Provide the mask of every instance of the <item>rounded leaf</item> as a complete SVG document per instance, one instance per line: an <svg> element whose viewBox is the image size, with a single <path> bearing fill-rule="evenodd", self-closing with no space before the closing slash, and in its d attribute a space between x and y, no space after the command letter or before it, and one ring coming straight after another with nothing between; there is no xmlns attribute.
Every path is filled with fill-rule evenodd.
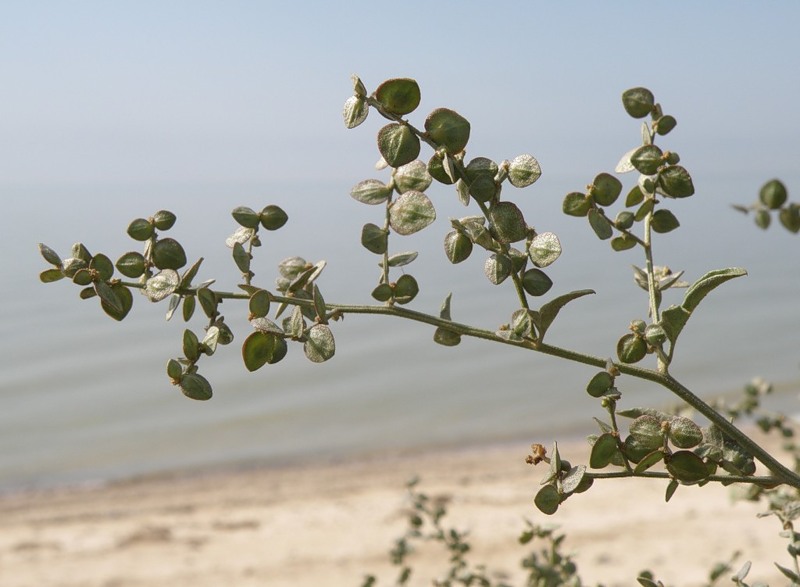
<svg viewBox="0 0 800 587"><path fill-rule="evenodd" d="M668 196L676 198L688 197L694 194L694 187L691 177L684 167L677 165L672 165L663 170L659 175L658 182L659 188Z"/></svg>
<svg viewBox="0 0 800 587"><path fill-rule="evenodd" d="M346 101L343 108L343 117L346 128L351 129L357 127L366 120L369 112L369 107L364 97L358 96L351 96Z"/></svg>
<svg viewBox="0 0 800 587"><path fill-rule="evenodd" d="M280 336L272 332L267 332L257 331L250 334L245 340L242 347L242 352L243 360L248 371L252 372L267 364L273 364L278 362L286 355L287 347L285 340Z"/></svg>
<svg viewBox="0 0 800 587"><path fill-rule="evenodd" d="M164 238L157 241L153 248L153 262L158 269L171 269L176 270L181 268L186 265L187 261L186 255L182 246L175 240L171 238Z"/></svg>
<svg viewBox="0 0 800 587"><path fill-rule="evenodd" d="M536 235L532 240L528 249L528 254L534 265L541 268L549 266L558 259L562 251L561 245L557 235L551 232L545 232Z"/></svg>
<svg viewBox="0 0 800 587"><path fill-rule="evenodd" d="M498 202L491 206L488 212L488 217L490 224L490 230L494 238L499 242L503 244L508 244L524 240L528 234L528 229L523 214L515 204L507 201Z"/></svg>
<svg viewBox="0 0 800 587"><path fill-rule="evenodd" d="M430 159L427 166L427 170L431 177L443 184L448 185L455 183L455 169L448 170L446 167L446 162L441 153L435 153Z"/></svg>
<svg viewBox="0 0 800 587"><path fill-rule="evenodd" d="M589 189L591 195L597 203L603 206L610 206L616 201L622 190L622 183L615 177L607 173L600 173L595 177L592 185Z"/></svg>
<svg viewBox="0 0 800 587"><path fill-rule="evenodd" d="M601 469L611 464L618 452L617 438L610 433L604 433L596 440L592 448L589 464L592 469Z"/></svg>
<svg viewBox="0 0 800 587"><path fill-rule="evenodd" d="M153 215L152 220L156 229L163 231L168 230L173 227L177 219L175 214L166 210L160 210Z"/></svg>
<svg viewBox="0 0 800 587"><path fill-rule="evenodd" d="M93 256L89 264L89 268L97 273L97 275L100 280L107 281L113 277L114 269L114 265L110 259L105 255L99 253Z"/></svg>
<svg viewBox="0 0 800 587"><path fill-rule="evenodd" d="M460 344L461 340L461 335L450 330L438 326L434 333L433 340L440 345L451 347Z"/></svg>
<svg viewBox="0 0 800 587"><path fill-rule="evenodd" d="M608 240L613 234L613 230L608 220L602 212L599 209L593 208L589 210L587 215L590 226L600 240Z"/></svg>
<svg viewBox="0 0 800 587"><path fill-rule="evenodd" d="M145 258L141 253L135 252L129 252L122 255L116 262L116 267L120 273L129 278L137 278L144 274L145 270Z"/></svg>
<svg viewBox="0 0 800 587"><path fill-rule="evenodd" d="M771 217L769 211L764 209L759 209L755 211L754 217L754 221L757 226L762 229L766 229L770 226L771 222Z"/></svg>
<svg viewBox="0 0 800 587"><path fill-rule="evenodd" d="M787 201L787 191L783 183L776 179L773 179L762 186L759 192L759 199L769 209L778 209Z"/></svg>
<svg viewBox="0 0 800 587"><path fill-rule="evenodd" d="M660 420L654 416L649 414L645 414L638 417L631 423L629 431L631 436L635 439L640 448L648 453L663 446L663 433Z"/></svg>
<svg viewBox="0 0 800 587"><path fill-rule="evenodd" d="M666 209L659 209L654 212L652 217L651 226L654 231L658 233L667 233L677 228L681 225L678 220L672 212Z"/></svg>
<svg viewBox="0 0 800 587"><path fill-rule="evenodd" d="M451 263L456 264L466 260L470 255L473 249L472 241L465 235L457 231L452 231L446 235L444 242L444 247L447 258Z"/></svg>
<svg viewBox="0 0 800 587"><path fill-rule="evenodd" d="M499 190L499 186L492 176L486 175L480 175L468 184L468 193L476 200L485 203L490 201L496 197Z"/></svg>
<svg viewBox="0 0 800 587"><path fill-rule="evenodd" d="M172 381L179 382L183 374L183 369L179 361L173 359L169 359L167 366L167 373Z"/></svg>
<svg viewBox="0 0 800 587"><path fill-rule="evenodd" d="M669 440L677 447L683 449L689 449L698 446L703 440L703 433L699 426L691 420L685 417L676 417L669 421Z"/></svg>
<svg viewBox="0 0 800 587"><path fill-rule="evenodd" d="M539 296L543 295L549 291L553 284L552 280L542 271L539 269L534 268L526 271L525 272L522 277L522 283L523 287L528 294L534 296Z"/></svg>
<svg viewBox="0 0 800 587"><path fill-rule="evenodd" d="M61 280L65 277L61 269L53 268L42 271L39 276L42 283L50 283Z"/></svg>
<svg viewBox="0 0 800 587"><path fill-rule="evenodd" d="M430 186L433 180L427 169L427 167L422 161L416 160L396 169L393 175L395 187L401 193L408 191L417 191L422 192Z"/></svg>
<svg viewBox="0 0 800 587"><path fill-rule="evenodd" d="M792 204L787 207L780 210L779 215L779 219L782 225L788 230L793 233L798 233L800 230L800 207L796 204Z"/></svg>
<svg viewBox="0 0 800 587"><path fill-rule="evenodd" d="M634 238L627 234L624 234L619 236L612 238L610 242L612 249L619 252L620 251L628 250L636 246L637 242Z"/></svg>
<svg viewBox="0 0 800 587"><path fill-rule="evenodd" d="M307 358L313 362L319 363L327 361L335 355L335 343L333 335L329 327L323 324L315 324L309 331L304 346L304 351Z"/></svg>
<svg viewBox="0 0 800 587"><path fill-rule="evenodd" d="M419 86L415 80L406 78L399 78L385 81L375 90L375 97L388 112L399 115L404 115L409 113L416 109L420 103L421 95Z"/></svg>
<svg viewBox="0 0 800 587"><path fill-rule="evenodd" d="M378 148L383 158L389 166L396 168L411 162L417 158L420 152L420 143L418 138L406 124L392 123L383 127L378 134Z"/></svg>
<svg viewBox="0 0 800 587"><path fill-rule="evenodd" d="M708 477L710 473L704 461L697 455L690 451L683 450L674 453L666 458L666 465L669 472L675 479L684 484L693 484L701 482Z"/></svg>
<svg viewBox="0 0 800 587"><path fill-rule="evenodd" d="M248 303L250 315L254 318L266 317L269 311L271 302L269 293L267 290L259 289L251 295Z"/></svg>
<svg viewBox="0 0 800 587"><path fill-rule="evenodd" d="M622 95L623 106L626 112L633 118L644 118L652 112L655 105L655 99L653 93L648 89L641 87L637 87L626 90Z"/></svg>
<svg viewBox="0 0 800 587"><path fill-rule="evenodd" d="M283 209L276 205L269 205L263 208L259 216L261 225L267 230L273 231L279 229L287 223L289 217Z"/></svg>
<svg viewBox="0 0 800 587"><path fill-rule="evenodd" d="M654 145L644 145L636 150L631 156L631 162L637 171L645 175L653 175L657 173L659 168L664 164L663 157L663 153L660 148Z"/></svg>
<svg viewBox="0 0 800 587"><path fill-rule="evenodd" d="M526 187L536 182L542 174L541 169L537 160L529 154L524 154L516 157L510 162L508 170L508 179L513 186L520 188Z"/></svg>
<svg viewBox="0 0 800 587"><path fill-rule="evenodd" d="M430 138L436 143L441 146L450 154L455 154L463 151L466 146L469 139L470 131L470 123L463 117L454 111L446 108L440 108L431 112L428 116L425 122L425 129Z"/></svg>
<svg viewBox="0 0 800 587"><path fill-rule="evenodd" d="M558 492L555 486L549 484L542 487L537 493L534 499L535 506L543 513L547 515L552 515L557 511L561 501L561 497Z"/></svg>
<svg viewBox="0 0 800 587"><path fill-rule="evenodd" d="M587 391L591 397L600 397L612 388L614 384L614 377L606 371L601 371L596 373L587 385Z"/></svg>
<svg viewBox="0 0 800 587"><path fill-rule="evenodd" d="M677 124L676 119L672 116L667 115L659 117L654 123L654 126L656 133L663 136L667 134L673 130Z"/></svg>
<svg viewBox="0 0 800 587"><path fill-rule="evenodd" d="M393 289L388 283L382 283L377 286L374 289L371 293L371 296L378 301L382 302L386 302L392 299L393 295Z"/></svg>
<svg viewBox="0 0 800 587"><path fill-rule="evenodd" d="M139 218L132 221L127 228L127 234L136 241L145 241L152 237L155 231L153 223L146 219L142 218Z"/></svg>
<svg viewBox="0 0 800 587"><path fill-rule="evenodd" d="M419 287L417 281L412 275L404 274L396 282L393 292L393 296L396 302L400 304L406 304L410 302L415 298L419 291Z"/></svg>
<svg viewBox="0 0 800 587"><path fill-rule="evenodd" d="M436 217L435 210L430 200L423 192L409 191L401 194L389 209L389 221L391 228L401 235L409 235L418 232L432 223Z"/></svg>
<svg viewBox="0 0 800 587"><path fill-rule="evenodd" d="M641 360L645 357L647 350L647 344L643 339L633 333L624 335L618 342L617 347L617 354L620 360L624 363L630 364L635 363Z"/></svg>
<svg viewBox="0 0 800 587"><path fill-rule="evenodd" d="M392 189L381 181L374 179L367 179L356 184L351 190L350 195L359 202L370 205L375 205L383 203L387 201L391 195Z"/></svg>
<svg viewBox="0 0 800 587"><path fill-rule="evenodd" d="M180 282L180 278L177 272L171 269L165 269L147 280L144 290L145 295L153 302L161 301L173 293L178 287Z"/></svg>
<svg viewBox="0 0 800 587"><path fill-rule="evenodd" d="M586 216L591 208L591 200L586 194L578 192L571 192L565 196L562 206L562 209L565 214L578 217L582 217Z"/></svg>
<svg viewBox="0 0 800 587"><path fill-rule="evenodd" d="M621 230L627 230L631 228L634 224L635 218L633 213L625 210L618 213L614 221L614 226Z"/></svg>
<svg viewBox="0 0 800 587"><path fill-rule="evenodd" d="M254 228L258 227L260 220L259 214L250 208L243 206L239 206L233 210L231 214L236 222L242 226L248 228Z"/></svg>
<svg viewBox="0 0 800 587"><path fill-rule="evenodd" d="M361 236L361 244L368 250L373 253L381 255L387 251L388 245L388 231L372 223L368 223L363 226Z"/></svg>
<svg viewBox="0 0 800 587"><path fill-rule="evenodd" d="M39 243L38 247L41 255L47 262L56 267L61 267L62 262L59 256L53 249L42 243Z"/></svg>
<svg viewBox="0 0 800 587"><path fill-rule="evenodd" d="M101 306L105 313L112 318L118 321L123 320L131 310L133 303L133 296L129 289L120 283L109 286L113 296L113 304L103 297L101 297Z"/></svg>
<svg viewBox="0 0 800 587"><path fill-rule="evenodd" d="M209 400L212 396L212 389L210 383L201 375L195 373L193 374L186 374L181 377L179 385L184 395L191 399L202 401Z"/></svg>

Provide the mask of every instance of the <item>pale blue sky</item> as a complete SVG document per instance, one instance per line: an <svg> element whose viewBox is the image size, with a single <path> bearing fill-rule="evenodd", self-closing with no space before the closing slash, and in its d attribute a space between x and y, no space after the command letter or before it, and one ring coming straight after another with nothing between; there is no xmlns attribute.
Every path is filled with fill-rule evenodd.
<svg viewBox="0 0 800 587"><path fill-rule="evenodd" d="M618 96L627 87L646 84L679 122L675 137L678 151L713 170L750 168L764 176L796 174L800 51L800 4L793 2L457 2L453 1L385 3L212 1L71 1L5 0L0 6L0 187L130 182L269 182L281 177L295 179L309 173L320 180L362 177L365 162L375 160L374 133L380 122L373 116L365 128L347 132L341 123L341 105L350 92L349 74L358 72L371 90L386 77L409 76L419 79L424 99L417 120L435 106L452 106L473 122L471 153L503 158L525 151L538 156L546 173L564 173L584 165L588 176L605 167L636 138L636 127L621 111Z"/></svg>

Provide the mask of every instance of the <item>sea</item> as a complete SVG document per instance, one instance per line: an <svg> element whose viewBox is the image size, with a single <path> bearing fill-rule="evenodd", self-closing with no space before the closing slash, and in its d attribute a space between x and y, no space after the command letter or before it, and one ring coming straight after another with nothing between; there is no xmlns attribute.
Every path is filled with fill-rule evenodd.
<svg viewBox="0 0 800 587"><path fill-rule="evenodd" d="M511 442L522 460L530 443L575 439L595 433L604 409L584 391L596 368L467 337L455 348L436 345L430 325L380 316L349 315L332 325L337 351L330 361L319 364L306 360L301 346L293 342L284 361L248 373L241 358L241 344L251 330L245 304L227 301L220 307L236 339L199 363L200 372L213 384L214 397L205 403L186 398L166 375L167 360L180 356L184 328L202 334L204 319L199 311L187 325L178 314L166 322L166 303L152 303L136 293L132 311L122 323L105 316L96 299L80 300L78 287L65 280L44 285L38 274L48 267L36 247L42 241L66 258L74 242L114 259L141 246L124 233L129 222L167 208L178 216L175 226L165 234L182 242L190 262L204 258L195 283L215 278L214 288L235 292L242 278L224 241L237 227L229 212L236 206L280 205L290 216L285 228L264 234L253 261L254 283L273 291L278 262L291 255L328 263L317 282L327 303L368 304L380 274L379 258L360 246L361 227L366 223L383 224L384 207L360 204L348 195L353 182L336 178L323 181L272 181L191 185L176 183L21 185L3 188L2 246L0 379L0 493L100 483L136 476L231 466L278 466ZM764 232L730 205L754 202L762 178L711 175L695 178L696 196L664 203L682 222L676 231L654 237L655 260L692 282L711 269L744 267L749 275L723 284L703 301L681 334L671 373L702 398L734 397L756 376L775 385L766 407L796 415L800 388L800 238L776 225ZM635 319L648 320L647 295L634 283L632 265L644 266L641 251L616 252L594 235L585 219L563 216L560 202L568 191L585 189L586 177L562 173L523 190L502 193L517 203L537 232L556 232L564 249L560 259L545 270L555 284L533 307L572 290L591 289L596 292L566 305L547 334L548 343L603 358L615 357L616 343ZM484 276L485 251L476 249L464 263L450 265L441 246L451 219L476 214L475 208L464 208L451 188L436 185L428 191L437 211L437 221L417 235L390 237L391 252L418 251L419 258L391 275L412 274L420 285L420 295L407 307L438 316L444 298L452 292L452 319L493 331L508 321L518 304L511 282L494 285ZM677 400L666 389L628 377L619 377L620 407L672 407ZM664 306L681 301L681 289L664 292Z"/></svg>

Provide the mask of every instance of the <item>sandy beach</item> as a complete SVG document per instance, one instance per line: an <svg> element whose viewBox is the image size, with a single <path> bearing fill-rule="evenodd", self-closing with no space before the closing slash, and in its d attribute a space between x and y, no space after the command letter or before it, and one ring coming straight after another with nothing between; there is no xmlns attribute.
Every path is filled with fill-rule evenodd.
<svg viewBox="0 0 800 587"><path fill-rule="evenodd" d="M600 481L587 493L571 498L554 517L542 516L531 503L545 469L525 464L530 442L476 449L374 457L368 460L277 468L255 468L141 478L101 486L9 495L0 499L0 584L4 587L283 586L359 586L368 572L378 577L377 585L393 585L397 570L389 562L388 551L407 526L404 514L409 503L404 485L413 474L421 477L420 491L450 497L448 525L470 531L474 560L503 571L511 584L523 585L519 561L531 550L516 543L526 521L555 525L569 535L563 549L574 555L586 584L634 585L639 570L650 567L667 586L705 585L710 566L742 550L737 567L746 560L754 562L750 578L785 585L772 563L790 564L776 518L756 519L760 506L741 502L731 505L728 487L681 487L669 503L664 502L665 481ZM446 568L435 545L412 556L416 569L410 585L427 585ZM587 456L585 445L562 445L563 456L577 463Z"/></svg>

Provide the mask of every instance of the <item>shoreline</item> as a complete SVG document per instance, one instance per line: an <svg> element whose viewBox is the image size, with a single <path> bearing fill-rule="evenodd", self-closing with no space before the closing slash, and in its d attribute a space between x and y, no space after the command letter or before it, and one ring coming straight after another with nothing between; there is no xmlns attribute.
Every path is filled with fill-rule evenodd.
<svg viewBox="0 0 800 587"><path fill-rule="evenodd" d="M470 530L471 561L507 571L510 583L521 584L519 561L538 545L518 546L517 539L527 519L542 525L557 525L567 536L562 550L573 554L586 584L633 585L640 569L649 568L668 585L701 585L714 563L728 559L735 550L745 551L734 567L734 572L747 560L753 560L752 578L782 584L772 562L789 565L776 519L756 520L761 507L751 503L730 504L727 487L680 487L669 504L664 503L665 484L644 479L601 482L565 503L555 516L543 516L531 504L546 469L525 464L529 443L519 442L436 451L386 454L363 458L270 467L242 465L140 476L92 487L48 490L0 496L0 584L21 587L112 587L241 585L246 586L360 585L367 573L378 576L378 585L392 585L397 572L389 563L388 551L405 529L406 481L416 474L421 480L417 488L425 494L450 496L446 526ZM427 547L410 558L417 569L410 585L428 585L444 568L439 547ZM585 442L559 443L564 458L583 463L589 451Z"/></svg>

